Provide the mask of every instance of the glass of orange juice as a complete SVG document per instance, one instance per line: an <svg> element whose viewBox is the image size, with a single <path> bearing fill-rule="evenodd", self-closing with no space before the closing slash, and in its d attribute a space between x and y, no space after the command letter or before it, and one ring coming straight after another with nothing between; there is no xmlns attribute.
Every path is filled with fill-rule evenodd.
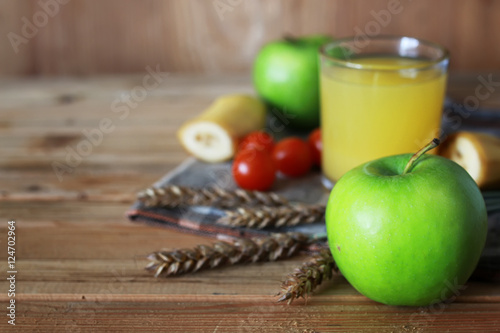
<svg viewBox="0 0 500 333"><path fill-rule="evenodd" d="M361 41L355 38L340 39L323 46L320 51L320 63L321 128L323 148L322 165L325 186L329 187L350 169L370 160L390 155L415 152L439 134L449 59L448 53L443 47L430 42L408 37L381 36Z"/></svg>

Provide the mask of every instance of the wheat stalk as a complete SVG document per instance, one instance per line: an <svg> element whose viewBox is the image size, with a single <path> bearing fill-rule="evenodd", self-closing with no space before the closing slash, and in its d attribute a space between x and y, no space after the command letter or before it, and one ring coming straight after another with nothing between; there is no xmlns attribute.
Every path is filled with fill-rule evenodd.
<svg viewBox="0 0 500 333"><path fill-rule="evenodd" d="M295 254L302 248L309 243L309 237L301 233L279 233L267 237L248 239L240 238L230 242L219 241L210 246L204 245L198 245L191 249L178 249L170 251L158 251L153 253L148 256L150 262L146 267L147 270L154 272L155 278L161 275L168 276L179 275L185 273L196 272L203 269L210 269L226 265L232 265L242 263L248 263L260 261L273 261L291 256Z"/></svg>
<svg viewBox="0 0 500 333"><path fill-rule="evenodd" d="M287 300L289 305L294 299L301 297L305 298L310 293L325 280L332 279L333 276L332 271L338 272L338 269L330 252L328 249L324 249L305 262L292 273L286 279L282 284L281 289L277 296L279 296L278 303Z"/></svg>
<svg viewBox="0 0 500 333"><path fill-rule="evenodd" d="M325 205L288 205L279 207L264 207L254 208L240 207L233 211L225 211L226 215L218 219L217 223L234 227L244 227L260 229L271 227L275 227L294 226L300 224L306 224L324 220L325 209Z"/></svg>
<svg viewBox="0 0 500 333"><path fill-rule="evenodd" d="M288 205L287 200L275 193L271 192L266 193L257 191L249 191L240 189L232 190L227 190L219 187L201 188L195 188L173 185L169 185L162 187L152 187L143 191L138 194L138 200L148 207L174 207L182 205L213 206L224 208L228 208L243 205L258 205L273 206Z"/></svg>

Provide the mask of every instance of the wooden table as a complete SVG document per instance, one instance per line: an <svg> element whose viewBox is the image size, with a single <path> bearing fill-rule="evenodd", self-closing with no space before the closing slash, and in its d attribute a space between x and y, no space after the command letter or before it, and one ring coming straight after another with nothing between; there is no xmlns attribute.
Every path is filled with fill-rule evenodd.
<svg viewBox="0 0 500 333"><path fill-rule="evenodd" d="M341 276L325 283L307 301L299 300L290 305L276 303L275 295L284 276L305 258L299 257L279 262L230 267L167 279L156 279L144 270L145 255L161 248L191 247L200 243L209 244L212 240L128 221L124 215L138 191L147 187L187 157L175 137L176 130L182 122L198 113L221 93L252 92L249 77L195 77L168 75L158 78L160 85L147 91L147 98L141 98L144 75L121 77L69 79L0 79L0 222L2 251L0 266L3 276L7 276L7 221L15 221L15 270L16 329L24 331L134 331L138 330L178 332L204 331L209 332L316 332L356 330L399 332L474 330L480 332L500 328L500 284L472 281L455 302L426 308L392 307L376 303L360 295ZM452 75L449 94L460 101L475 94L476 87L481 83L477 73ZM54 162L63 162L86 137L82 130L92 131L100 128L103 121L107 132L93 136L95 144L81 148L87 154L63 171L54 172ZM14 329L8 322L7 312L9 283L3 278L0 283L2 311L1 330ZM496 88L493 94L481 102L483 106L500 108L500 89ZM134 94L129 106L120 102L121 95Z"/></svg>

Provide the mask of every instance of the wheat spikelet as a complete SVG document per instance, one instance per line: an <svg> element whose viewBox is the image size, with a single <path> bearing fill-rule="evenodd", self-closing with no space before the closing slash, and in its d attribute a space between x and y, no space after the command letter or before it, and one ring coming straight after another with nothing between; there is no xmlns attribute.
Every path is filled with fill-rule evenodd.
<svg viewBox="0 0 500 333"><path fill-rule="evenodd" d="M226 211L226 215L218 219L216 223L237 227L244 227L260 229L271 227L275 227L294 226L300 224L306 224L324 220L325 209L325 205L288 205L279 207L264 207L254 208L240 207L233 211Z"/></svg>
<svg viewBox="0 0 500 333"><path fill-rule="evenodd" d="M173 185L166 186L157 188L153 187L146 189L138 194L138 200L149 207L174 207L182 205L215 206L223 208L227 208L245 205L254 205L277 206L288 204L287 200L275 193L271 192L248 191L240 189L232 190L223 189L219 187L201 188L195 188Z"/></svg>
<svg viewBox="0 0 500 333"><path fill-rule="evenodd" d="M267 237L248 239L241 238L231 242L227 242L219 241L210 246L204 245L198 245L191 249L183 249L168 251L158 251L153 253L148 256L150 262L146 267L146 269L154 272L155 278L161 275L170 276L199 271L203 269L210 269L222 266L261 261L273 261L291 256L295 254L302 248L309 243L309 237L300 233L279 233Z"/></svg>
<svg viewBox="0 0 500 333"><path fill-rule="evenodd" d="M287 300L289 305L294 299L301 297L305 298L310 293L325 280L328 280L332 278L332 272L334 271L338 272L338 269L335 264L333 257L328 249L324 249L304 263L291 274L287 278L282 284L281 289L277 296L279 296L278 303Z"/></svg>

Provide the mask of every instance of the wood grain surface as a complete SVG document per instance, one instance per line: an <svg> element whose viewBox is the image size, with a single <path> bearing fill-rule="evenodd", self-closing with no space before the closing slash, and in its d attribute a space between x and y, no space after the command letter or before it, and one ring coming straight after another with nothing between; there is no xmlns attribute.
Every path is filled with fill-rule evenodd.
<svg viewBox="0 0 500 333"><path fill-rule="evenodd" d="M291 305L276 304L276 293L284 276L305 258L299 257L279 262L230 267L167 279L156 279L143 269L146 255L157 249L191 247L199 243L210 244L212 240L155 227L131 223L123 214L133 201L137 191L149 186L187 157L175 138L175 131L182 122L198 113L220 94L232 92L253 92L247 76L214 77L169 75L122 119L112 110L114 101L142 84L143 75L78 79L1 79L0 87L0 243L4 249L0 254L0 271L7 272L6 234L8 220L16 220L16 255L18 272L16 282L16 331L77 332L95 331L230 332L304 332L353 331L394 332L492 331L500 329L500 284L475 281L469 283L454 302L426 308L390 307L373 302L358 293L340 276L324 284L307 301L299 300ZM65 162L68 148L76 148L86 137L83 132L98 128L102 118L110 118L115 126L71 172L63 174L61 179L54 173L52 162ZM480 74L475 74L451 75L449 94L459 101L474 93ZM3 278L0 282L0 301L4 306L9 301L7 281ZM496 92L482 103L484 107L500 107L500 93ZM3 307L0 331L15 330L8 324Z"/></svg>
<svg viewBox="0 0 500 333"><path fill-rule="evenodd" d="M388 34L407 35L431 40L447 47L452 53L451 68L461 70L488 70L500 67L500 19L500 2L489 0L421 0L417 1L405 0L220 0L114 0L96 1L74 0L2 0L0 6L0 74L15 75L86 75L100 73L119 73L142 72L146 66L160 66L164 71L214 74L243 72L248 71L257 52L264 43L287 35L300 35L326 32L336 37ZM393 15L387 10L397 2Z"/></svg>

